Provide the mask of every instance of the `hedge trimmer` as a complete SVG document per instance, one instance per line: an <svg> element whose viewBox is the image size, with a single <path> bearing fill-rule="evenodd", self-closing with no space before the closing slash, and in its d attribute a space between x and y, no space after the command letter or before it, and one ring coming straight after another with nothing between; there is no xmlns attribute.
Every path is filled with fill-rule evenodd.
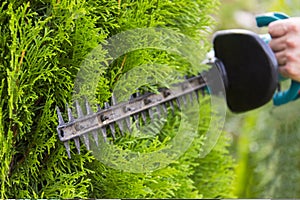
<svg viewBox="0 0 300 200"><path fill-rule="evenodd" d="M168 112L168 109L174 110L174 107L180 108L184 105L190 105L203 94L211 92L209 87L206 83L208 78L211 71L217 71L221 76L224 84L227 104L230 110L237 113L249 111L262 106L268 102L273 98L274 105L281 105L297 99L299 95L300 84L292 80L290 88L286 91L276 91L279 87L279 76L277 72L277 61L272 51L267 43L270 39L268 35L258 35L250 31L244 30L226 30L216 32L213 39L213 49L214 55L207 58L204 62L212 67L211 69L196 76L188 78L181 82L173 85L172 89L168 88L162 88L156 93L135 94L129 101L111 105L107 101L103 109L99 107L97 112L93 113L88 101L85 104L86 115L85 116L78 102L75 103L77 112L77 119L73 117L71 109L67 107L69 122L64 122L61 111L57 108L59 123L57 128L59 139L63 142L70 158L70 150L69 141L73 139L78 152L80 153L80 138L82 137L85 144L88 150L90 149L88 134L91 134L98 145L98 132L100 131L104 140L106 140L108 131L114 139L115 138L116 126L122 135L123 132L132 128L132 120L136 121L140 119L147 123L147 118L153 119L154 111L156 115ZM286 15L279 13L272 13L259 16L256 19L259 27L268 25L271 21L288 18Z"/></svg>

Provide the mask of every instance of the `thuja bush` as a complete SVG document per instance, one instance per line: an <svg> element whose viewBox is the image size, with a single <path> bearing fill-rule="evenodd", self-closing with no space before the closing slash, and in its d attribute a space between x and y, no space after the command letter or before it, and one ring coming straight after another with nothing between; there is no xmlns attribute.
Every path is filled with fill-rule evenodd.
<svg viewBox="0 0 300 200"><path fill-rule="evenodd" d="M13 1L1 3L1 74L2 78L1 87L1 192L2 198L13 197L83 197L87 195L90 186L89 181L85 177L90 170L83 167L85 163L91 159L87 154L71 160L65 159L65 152L55 135L55 125L57 120L53 109L55 104L61 106L65 104L72 89L72 81L78 61L84 56L84 51L88 51L96 45L105 36L98 34L97 28L89 29L94 25L96 18L91 16L79 17L86 12L83 2L64 1L59 3L34 1L29 2ZM88 36L82 35L88 31Z"/></svg>
<svg viewBox="0 0 300 200"><path fill-rule="evenodd" d="M233 173L233 160L226 150L228 143L223 135L211 153L204 158L199 158L205 138L205 132L210 121L209 113L202 114L198 135L184 155L166 167L152 172L138 173L125 172L111 168L98 161L91 153L83 149L80 155L76 154L76 149L71 145L72 159L69 159L63 145L58 139L56 128L58 123L55 109L56 105L62 109L71 101L75 78L82 62L91 51L107 38L121 32L135 28L156 27L168 28L188 36L203 45L207 51L209 47L206 33L213 22L210 15L217 6L217 1L213 0L137 1L76 0L14 1L3 1L0 8L1 33L0 38L0 74L1 78L0 89L0 118L1 198L85 198L89 197L104 198L126 197L131 198L166 198L231 197ZM169 55L162 51L146 51L142 50L125 55L110 65L101 68L102 77L98 80L97 100L100 105L109 99L118 79L135 66L155 60L181 72L192 73L201 69L195 69L177 56ZM141 140L131 141L134 145L130 146L125 142L133 138L118 138L115 144L131 150L135 149L149 151L149 140L151 149L164 148L168 140L172 135L179 119L175 118L168 118L163 130L164 137L155 136ZM99 63L108 63L110 59L105 57L106 51L97 47ZM202 106L201 112L209 112L209 107Z"/></svg>

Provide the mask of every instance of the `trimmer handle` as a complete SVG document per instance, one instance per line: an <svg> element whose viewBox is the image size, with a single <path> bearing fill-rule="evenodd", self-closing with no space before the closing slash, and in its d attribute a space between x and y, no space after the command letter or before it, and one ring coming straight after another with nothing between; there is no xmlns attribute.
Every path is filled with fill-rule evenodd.
<svg viewBox="0 0 300 200"><path fill-rule="evenodd" d="M288 103L288 102L293 101L299 98L300 87L300 83L296 81L292 80L291 83L290 87L288 90L275 93L273 97L273 104L277 106ZM273 12L271 13L267 13L260 15L256 16L257 27L261 27L268 26L271 22L275 21L289 18L290 17L282 13ZM272 37L268 34L264 35L261 35L261 38L267 43L269 43ZM283 78L279 78L279 80L283 80Z"/></svg>
<svg viewBox="0 0 300 200"><path fill-rule="evenodd" d="M290 17L283 13L273 12L269 12L271 13L266 13L261 15L257 15L256 18L256 22L258 27L263 27L268 26L271 22L284 19L288 19Z"/></svg>

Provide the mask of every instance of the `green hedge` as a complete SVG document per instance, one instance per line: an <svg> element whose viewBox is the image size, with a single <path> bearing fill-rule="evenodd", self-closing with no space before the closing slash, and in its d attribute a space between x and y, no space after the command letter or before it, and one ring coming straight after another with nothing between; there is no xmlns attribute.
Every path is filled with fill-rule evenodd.
<svg viewBox="0 0 300 200"><path fill-rule="evenodd" d="M210 15L219 3L213 0L133 1L122 0L117 1L103 0L86 1L82 0L51 0L15 1L11 0L2 2L0 9L0 53L0 74L1 78L0 89L0 118L1 198L86 198L90 197L103 198L139 198L143 197L150 198L200 198L232 197L233 161L227 150L228 143L225 136L221 137L216 148L207 157L199 159L201 144L205 141L201 133L209 123L209 116L203 118L199 130L199 135L185 154L178 160L167 167L153 172L143 173L131 173L115 170L106 166L95 159L91 153L83 149L81 155L76 154L76 148L72 146L72 159L68 159L64 146L58 139L56 131L57 121L55 106L62 108L71 100L75 77L81 63L89 52L95 48L108 37L129 29L147 27L164 27L181 32L198 42L205 40L204 44L207 50L209 46L205 33L213 22ZM99 81L98 94L98 103L102 104L110 98L112 90L116 83L116 74L120 76L128 71L133 67L153 59L157 59L187 73L191 72L187 64L160 51L150 52L143 51L129 53L123 66L124 57L107 67ZM176 125L176 120L170 120L170 126L165 133L172 135L171 124ZM163 146L164 138L149 138L153 141L157 141ZM145 143L137 141L136 146L146 149ZM103 50L99 49L99 55L107 53ZM122 138L118 142L122 146ZM102 61L107 62L103 56Z"/></svg>

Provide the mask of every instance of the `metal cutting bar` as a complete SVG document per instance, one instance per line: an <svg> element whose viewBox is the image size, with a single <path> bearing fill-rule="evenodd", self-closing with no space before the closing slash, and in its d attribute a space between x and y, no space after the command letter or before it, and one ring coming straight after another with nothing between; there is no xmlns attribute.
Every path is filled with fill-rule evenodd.
<svg viewBox="0 0 300 200"><path fill-rule="evenodd" d="M200 73L200 75L187 79L182 82L174 84L170 90L166 88L159 90L159 93L148 93L132 99L127 102L117 104L94 113L90 111L87 115L83 116L82 115L76 119L72 115L71 117L69 112L69 122L64 122L59 108L57 108L57 112L59 120L59 124L57 128L59 139L63 142L65 142L83 135L105 127L111 124L132 116L136 114L141 113L153 107L178 99L178 98L205 88L207 87L206 82Z"/></svg>

